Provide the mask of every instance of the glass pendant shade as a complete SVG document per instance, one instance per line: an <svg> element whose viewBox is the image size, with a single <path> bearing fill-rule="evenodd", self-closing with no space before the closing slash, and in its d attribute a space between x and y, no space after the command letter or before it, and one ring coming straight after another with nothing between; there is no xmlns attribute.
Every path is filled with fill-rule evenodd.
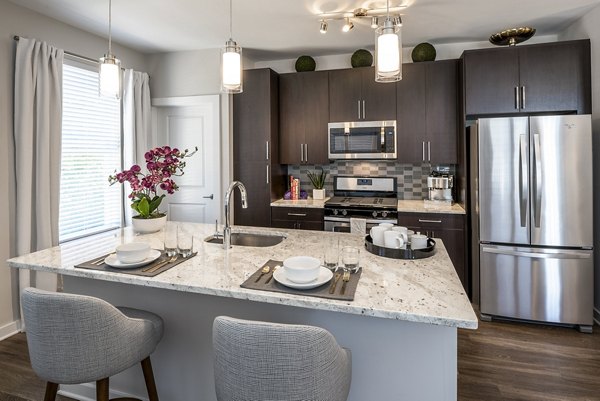
<svg viewBox="0 0 600 401"><path fill-rule="evenodd" d="M110 53L99 59L99 92L100 96L120 99L122 83L121 64L120 60L116 58Z"/></svg>
<svg viewBox="0 0 600 401"><path fill-rule="evenodd" d="M395 82L402 79L402 61L401 32L400 27L394 24L391 18L387 17L383 26L376 29L375 70L375 82Z"/></svg>
<svg viewBox="0 0 600 401"><path fill-rule="evenodd" d="M223 93L239 93L243 92L242 60L242 48L234 41L231 38L222 49L221 54L221 75L222 73L221 82L222 82L221 89Z"/></svg>

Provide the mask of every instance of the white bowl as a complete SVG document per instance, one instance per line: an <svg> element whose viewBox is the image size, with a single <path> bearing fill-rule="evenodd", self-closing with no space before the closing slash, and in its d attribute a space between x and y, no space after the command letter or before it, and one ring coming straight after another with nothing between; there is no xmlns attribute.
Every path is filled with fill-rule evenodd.
<svg viewBox="0 0 600 401"><path fill-rule="evenodd" d="M140 262L147 258L150 252L150 244L143 242L133 242L131 243L123 244L116 247L116 256L118 260L122 263L135 263Z"/></svg>
<svg viewBox="0 0 600 401"><path fill-rule="evenodd" d="M296 283L307 283L316 280L319 274L320 267L321 263L319 259L313 257L303 256L297 256L288 258L283 261L283 265L286 277L289 280Z"/></svg>

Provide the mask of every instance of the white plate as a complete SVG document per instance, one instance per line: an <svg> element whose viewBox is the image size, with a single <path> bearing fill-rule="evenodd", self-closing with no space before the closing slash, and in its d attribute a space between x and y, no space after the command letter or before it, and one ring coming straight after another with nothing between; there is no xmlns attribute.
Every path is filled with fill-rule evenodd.
<svg viewBox="0 0 600 401"><path fill-rule="evenodd" d="M153 249L151 249L147 258L139 262L133 263L126 263L120 262L117 258L115 254L110 255L105 259L104 263L114 268L123 269L130 269L143 266L152 262L158 259L161 255L161 251Z"/></svg>
<svg viewBox="0 0 600 401"><path fill-rule="evenodd" d="M306 283L299 283L293 282L287 279L284 268L280 268L276 270L273 274L274 279L281 284L291 288L298 289L310 289L318 287L330 281L334 274L330 270L325 267L321 266L320 268L318 277L314 280L310 282Z"/></svg>

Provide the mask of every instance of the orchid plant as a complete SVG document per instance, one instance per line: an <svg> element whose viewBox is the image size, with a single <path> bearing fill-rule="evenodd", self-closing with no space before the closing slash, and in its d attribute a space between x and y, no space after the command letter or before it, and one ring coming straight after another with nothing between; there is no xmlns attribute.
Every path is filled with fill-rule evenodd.
<svg viewBox="0 0 600 401"><path fill-rule="evenodd" d="M132 191L128 196L132 201L131 206L138 214L137 218L148 219L161 217L166 214L159 212L159 207L166 194L159 194L160 189L168 194L172 194L179 189L173 178L184 174L186 163L185 159L195 154L198 149L197 146L191 153L187 148L183 152L178 149L167 146L152 149L145 153L145 158L147 173L143 173L140 165L136 164L129 169L109 176L109 184L129 182Z"/></svg>

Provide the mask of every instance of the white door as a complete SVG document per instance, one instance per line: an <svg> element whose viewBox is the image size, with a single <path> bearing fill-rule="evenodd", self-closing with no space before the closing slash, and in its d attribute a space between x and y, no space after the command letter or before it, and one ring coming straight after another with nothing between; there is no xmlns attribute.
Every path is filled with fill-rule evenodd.
<svg viewBox="0 0 600 401"><path fill-rule="evenodd" d="M173 148L193 150L197 145L198 151L194 156L187 159L184 176L176 177L175 181L179 187L175 194L167 196L161 205L162 210L167 210L169 220L205 223L213 223L218 219L220 200L220 161L219 120L219 103L218 96L200 96L195 98L194 105L185 105L191 102L177 102L178 98L160 99L153 101L156 145L161 146L167 145Z"/></svg>

